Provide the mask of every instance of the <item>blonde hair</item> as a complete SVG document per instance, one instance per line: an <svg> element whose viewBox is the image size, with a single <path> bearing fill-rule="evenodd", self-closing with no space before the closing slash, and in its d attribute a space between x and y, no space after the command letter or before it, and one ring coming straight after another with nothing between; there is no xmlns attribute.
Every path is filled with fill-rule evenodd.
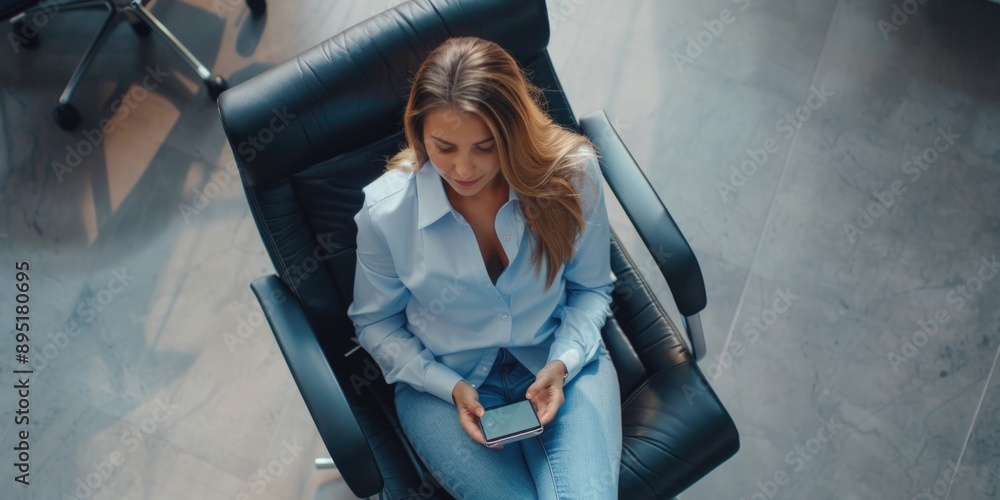
<svg viewBox="0 0 1000 500"><path fill-rule="evenodd" d="M532 260L536 276L540 276L543 258L547 261L546 290L551 286L562 264L573 257L576 239L584 230L585 220L579 194L574 186L580 175L587 175L583 163L598 154L587 137L559 125L543 110L542 89L529 82L517 61L496 43L476 37L452 37L431 52L415 74L403 118L407 146L388 161L386 170L418 171L429 159L423 139L425 117L435 109L453 109L474 114L482 119L490 131L498 148L502 175L519 196L519 207L533 239ZM587 146L587 151L580 151L581 146Z"/></svg>

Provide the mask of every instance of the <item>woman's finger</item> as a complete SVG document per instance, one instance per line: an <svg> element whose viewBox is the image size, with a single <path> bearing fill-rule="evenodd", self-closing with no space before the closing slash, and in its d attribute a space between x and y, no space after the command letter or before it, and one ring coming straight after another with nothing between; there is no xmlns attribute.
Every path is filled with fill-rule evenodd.
<svg viewBox="0 0 1000 500"><path fill-rule="evenodd" d="M526 399L531 399L539 393L543 388L539 386L538 380L530 385L526 392Z"/></svg>
<svg viewBox="0 0 1000 500"><path fill-rule="evenodd" d="M470 437L481 444L485 444L485 439L475 420L471 415L465 414L460 416L460 424Z"/></svg>

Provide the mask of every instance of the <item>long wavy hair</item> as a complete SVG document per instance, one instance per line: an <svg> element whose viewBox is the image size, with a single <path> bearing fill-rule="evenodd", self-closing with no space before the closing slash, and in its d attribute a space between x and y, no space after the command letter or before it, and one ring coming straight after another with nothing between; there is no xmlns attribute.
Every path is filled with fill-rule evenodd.
<svg viewBox="0 0 1000 500"><path fill-rule="evenodd" d="M409 171L418 171L429 159L423 139L425 117L435 109L449 109L475 114L484 121L497 145L503 178L520 195L519 206L532 240L532 261L536 276L540 276L544 258L546 262L546 290L551 286L562 264L573 258L576 238L583 232L585 223L580 194L574 186L586 173L582 163L598 154L588 138L554 122L544 109L543 91L528 80L516 59L494 42L475 37L452 37L431 52L415 74L403 118L407 146L387 161L386 171L397 169Z"/></svg>

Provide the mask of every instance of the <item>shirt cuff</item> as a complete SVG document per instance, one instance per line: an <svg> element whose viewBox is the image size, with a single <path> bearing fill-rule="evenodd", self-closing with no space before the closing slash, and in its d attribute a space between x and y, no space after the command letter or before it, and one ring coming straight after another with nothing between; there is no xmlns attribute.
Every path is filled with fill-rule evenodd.
<svg viewBox="0 0 1000 500"><path fill-rule="evenodd" d="M455 405L452 395L454 388L458 382L464 379L453 370L440 362L433 362L427 369L425 376L425 380L424 387L427 392L434 395L450 404Z"/></svg>
<svg viewBox="0 0 1000 500"><path fill-rule="evenodd" d="M573 347L561 347L556 343L549 357L550 362L556 360L562 361L567 370L567 375L563 383L564 386L568 385L573 378L583 369L583 354L581 350Z"/></svg>

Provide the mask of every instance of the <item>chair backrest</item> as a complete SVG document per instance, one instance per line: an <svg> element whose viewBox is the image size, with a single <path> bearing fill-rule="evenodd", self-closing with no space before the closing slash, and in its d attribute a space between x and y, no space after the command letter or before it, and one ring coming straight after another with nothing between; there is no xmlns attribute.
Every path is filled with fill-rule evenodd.
<svg viewBox="0 0 1000 500"><path fill-rule="evenodd" d="M353 349L353 326L346 314L353 292L356 228L352 219L364 202L362 188L383 173L386 159L398 151L405 140L402 131L402 116L413 76L430 51L452 36L475 36L491 40L508 50L520 63L533 83L543 88L548 112L559 123L578 130L576 120L565 98L546 49L550 37L545 0L412 0L352 27L296 57L257 76L250 92L240 85L222 94L219 103L223 124L234 153L255 220L277 273L297 296L316 332L330 332L322 340L328 355Z"/></svg>

